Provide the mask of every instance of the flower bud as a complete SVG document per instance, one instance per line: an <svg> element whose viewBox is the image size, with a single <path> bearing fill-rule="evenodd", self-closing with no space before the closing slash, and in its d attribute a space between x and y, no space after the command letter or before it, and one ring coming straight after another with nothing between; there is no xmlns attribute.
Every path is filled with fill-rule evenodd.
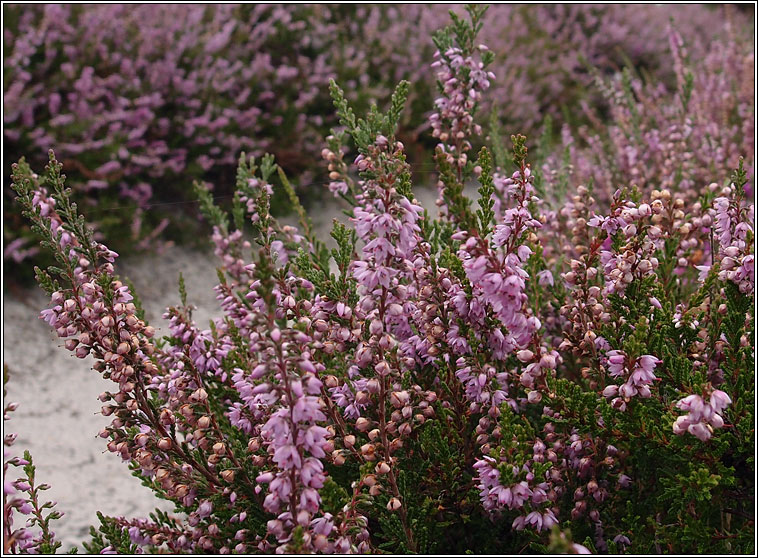
<svg viewBox="0 0 758 558"><path fill-rule="evenodd" d="M194 391L190 397L190 399L196 401L201 402L205 402L208 398L208 394L204 388L199 388Z"/></svg>
<svg viewBox="0 0 758 558"><path fill-rule="evenodd" d="M394 497L392 498L391 498L387 505L387 509L390 511L395 511L399 510L402 506L402 505L399 499L395 497Z"/></svg>
<svg viewBox="0 0 758 558"><path fill-rule="evenodd" d="M332 454L332 461L336 466L340 466L344 464L346 460L344 456L339 450L335 450Z"/></svg>
<svg viewBox="0 0 758 558"><path fill-rule="evenodd" d="M389 374L391 370L390 365L384 359L375 365L375 371L381 376L385 376Z"/></svg>
<svg viewBox="0 0 758 558"><path fill-rule="evenodd" d="M516 353L516 357L522 362L526 363L532 361L534 354L531 350L526 349L522 350L521 350Z"/></svg>
<svg viewBox="0 0 758 558"><path fill-rule="evenodd" d="M160 414L159 419L161 423L165 425L174 424L176 420L172 412L168 409L163 409Z"/></svg>
<svg viewBox="0 0 758 558"><path fill-rule="evenodd" d="M366 387L369 393L375 394L380 392L381 388L381 382L375 378L373 378L367 381Z"/></svg>
<svg viewBox="0 0 758 558"><path fill-rule="evenodd" d="M538 391L530 391L527 396L527 399L529 403L535 404L540 402L542 398L542 394Z"/></svg>
<svg viewBox="0 0 758 558"><path fill-rule="evenodd" d="M375 446L372 444L364 444L360 449L361 453L367 460L372 461L375 459Z"/></svg>
<svg viewBox="0 0 758 558"><path fill-rule="evenodd" d="M405 406L409 401L410 397L407 391L402 391L398 392L392 392L390 398L390 402L394 407L399 408Z"/></svg>

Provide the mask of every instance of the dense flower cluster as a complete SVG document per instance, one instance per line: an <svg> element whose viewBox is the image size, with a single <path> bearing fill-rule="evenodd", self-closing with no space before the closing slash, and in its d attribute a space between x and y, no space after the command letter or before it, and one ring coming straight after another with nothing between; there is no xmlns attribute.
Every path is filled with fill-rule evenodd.
<svg viewBox="0 0 758 558"><path fill-rule="evenodd" d="M150 519L106 518L86 550L101 552L421 552L506 552L527 548L577 553L753 550L751 518L754 352L753 207L743 196L751 176L741 162L722 190L704 185L728 178L717 171L706 182L692 174L693 185L630 182L592 200L589 190L610 184L581 184L558 210L552 208L560 189L545 191L557 175L539 174L529 162L525 137L514 136L510 155L501 146L473 153L477 107L490 80L487 50L474 41L485 11L470 6L468 16L435 36L440 96L431 119L441 212L433 219L415 199L405 144L399 138L400 112L411 91L403 81L393 93L387 115L374 108L360 120L335 82L330 89L342 129L333 131L322 154L329 167L332 194L350 203L349 225L334 223L331 248L318 239L284 172L271 157L240 157L231 216L215 206L207 187L196 188L220 264L216 296L223 314L204 329L195 322L180 280L180 305L167 309L168 334L159 339L143 318L136 295L115 273L116 254L96 240L71 201L54 155L43 178L35 175L24 161L14 167L13 183L24 209L59 264L37 275L52 301L42 315L76 357L94 357L94 368L115 384L100 396L112 424L100 432L108 447L180 514L153 514ZM298 226L283 226L269 213L273 194L282 186L300 219ZM466 184L479 183L477 206L464 193ZM359 154L346 161L349 139Z"/></svg>
<svg viewBox="0 0 758 558"><path fill-rule="evenodd" d="M737 284L741 292L746 293L754 292L755 286L755 267L754 254L750 252L749 239L754 238L754 205L747 205L739 201L742 197L739 192L733 192L734 184L721 192L731 197L719 197L713 200L713 228L718 244L718 257L720 265L719 277L723 280L728 280Z"/></svg>
<svg viewBox="0 0 758 558"><path fill-rule="evenodd" d="M652 355L644 355L635 360L630 373L627 369L626 365L628 358L622 351L612 350L606 353L608 373L615 379L622 378L626 381L621 385L610 384L603 391L604 397L614 398L611 403L613 407L622 411L626 409L626 402L635 395L644 398L652 397L650 387L657 378L654 373L655 367L661 361Z"/></svg>
<svg viewBox="0 0 758 558"><path fill-rule="evenodd" d="M239 152L274 152L281 165L302 174L302 184L312 181L312 157L321 147L320 139L334 121L325 109L328 78L337 78L363 108L371 101L386 101L396 80L414 78L420 107L431 105L435 76L418 81L433 47L427 37L448 20L448 6L195 6L181 9L175 6L10 6L6 32L4 141L11 160L24 155L41 164L47 150L54 146L72 180L91 202L107 200L121 209L137 208L123 216L119 237L144 240L139 246L150 246L151 233L168 225L143 210L152 201L191 200L190 177L211 181L222 187L229 181ZM593 107L603 102L592 86L587 64L611 74L628 61L642 64L662 83L673 82L664 17L657 6L590 5L498 6L492 7L491 21L509 21L509 33L485 22L480 35L491 48L500 79L493 83L492 101L483 103L511 127L529 132L538 128L544 113L561 120L561 105L578 110L581 102ZM677 10L674 21L694 56L704 52L718 31L709 8L692 5ZM16 238L22 223L6 215L13 229L3 256L17 262L36 253L28 238ZM407 141L422 141L426 115L418 110L404 119ZM466 100L457 100L444 110L463 122L471 91L444 79L445 88L457 87ZM715 95L697 104L721 115ZM729 52L718 51L707 60L716 69ZM171 186L171 195L152 188L156 180ZM88 212L91 222L105 220L101 211ZM703 88L722 90L725 77ZM474 73L472 79L482 85L491 78ZM741 14L730 14L736 28L742 23Z"/></svg>
<svg viewBox="0 0 758 558"><path fill-rule="evenodd" d="M593 185L594 198L610 200L617 187L635 185L641 192L650 193L654 190L668 190L683 196L686 203L695 203L705 186L711 183L713 169L728 169L737 167L740 157L744 158L749 177L748 192L753 193L752 178L754 143L754 56L752 36L727 17L725 38L715 41L702 57L687 53L682 36L675 28L669 28L671 55L677 78L676 87L670 88L654 80L644 80L627 70L608 79L597 74L596 85L605 95L610 106L611 118L609 125L595 128L584 126L575 132L564 127L558 146L548 158L543 169L552 191L565 192L566 183L575 187ZM564 165L564 152L571 165ZM694 40L687 38L689 48Z"/></svg>
<svg viewBox="0 0 758 558"><path fill-rule="evenodd" d="M490 80L495 78L495 74L484 70L484 63L470 56L464 57L461 48L452 47L443 52L437 51L435 55L436 61L432 64L437 70L437 80L442 86L442 97L435 100L436 111L430 115L429 119L432 131L432 136L440 140L440 147L447 155L450 163L463 167L467 161L467 153L473 147L467 137L481 135L481 126L475 123L473 111L481 101L482 95L490 86ZM479 45L479 52L487 52L486 45Z"/></svg>
<svg viewBox="0 0 758 558"><path fill-rule="evenodd" d="M676 434L682 434L688 432L703 441L710 439L714 429L724 427L724 422L722 413L731 402L731 398L724 392L720 390L714 390L711 394L707 404L701 396L693 394L688 396L676 403L677 408L689 414L681 416L675 421L673 428Z"/></svg>

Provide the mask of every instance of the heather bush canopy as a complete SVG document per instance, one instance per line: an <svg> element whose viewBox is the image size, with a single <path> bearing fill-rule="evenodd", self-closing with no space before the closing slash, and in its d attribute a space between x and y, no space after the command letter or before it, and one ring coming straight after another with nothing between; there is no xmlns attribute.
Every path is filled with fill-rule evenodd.
<svg viewBox="0 0 758 558"><path fill-rule="evenodd" d="M435 49L429 35L448 23L448 5L358 6L336 5L4 5L4 126L5 174L4 257L11 274L27 278L25 259L48 263L22 217L13 210L9 165L23 155L36 169L45 166L48 150L54 147L85 218L119 252L151 249L164 240L186 241L205 229L198 229L193 180L214 185L214 195L232 197L236 163L241 150L258 157L270 152L291 177L304 202L318 198L326 178L318 157L324 136L337 124L327 89L330 77L339 82L360 115L374 102L385 107L396 83L405 78L413 84L396 134L403 142L416 179L428 180L435 140L427 132L436 89L434 73L426 69ZM752 66L743 42L731 42L726 47L743 49L738 53L715 50L716 38L743 34L747 17L734 9L687 5L671 10L651 5L498 5L492 7L477 39L490 48L497 77L481 103L479 124L498 135L498 125L509 134L518 130L535 141L544 130L547 138L559 132L562 124L590 126L581 136L602 130L592 123L605 118L610 102L595 80L605 81L626 66L636 69L656 91L645 92L658 109L668 105L659 88L670 91L683 76L675 73L667 27L671 13L694 62L709 54L710 71L695 70L697 79L711 78L694 89L710 97L695 110L710 111L707 122L695 123L723 148L720 136L751 120L744 108L752 102ZM745 94L715 97L729 85L722 80L732 80ZM725 152L713 164L735 166L737 153ZM273 209L285 210L286 197L274 192ZM646 156L626 154L630 165L647 165ZM654 153L668 138L639 144ZM561 153L555 147L539 152L539 163L548 153ZM714 149L698 146L694 149L709 157ZM574 163L585 173L584 156ZM658 122L656 130L668 130L668 123ZM729 114L727 127L719 120ZM460 16L464 7L452 6Z"/></svg>
<svg viewBox="0 0 758 558"><path fill-rule="evenodd" d="M175 305L165 311L166 335L147 323L137 293L116 271L117 254L87 225L53 151L42 175L23 159L13 166L12 185L32 229L56 263L36 270L37 281L51 298L41 315L76 357L93 359L95 370L113 383L100 399L111 424L100 433L106 448L124 461L137 479L176 508L144 518L102 516L83 547L86 552L273 553L754 553L754 311L753 96L743 78L752 72L754 53L735 31L697 65L690 61L680 35L670 28L676 85L671 89L626 71L597 82L611 107L604 123L542 134L536 161L523 134L505 135L496 121L486 135L482 106L498 78L497 52L480 41L489 12L475 5L434 35L430 71L438 87L427 121L438 195L436 209L421 207L402 130L417 87L401 80L382 105L362 110L335 80L327 85L336 118L320 154L329 171L328 190L345 204L349 223L334 222L330 244L318 237L278 156L241 153L238 159L232 204L222 208L202 180L192 190L209 225L217 259L219 316L208 324L196 323L181 279ZM50 552L59 547L52 528L59 512L44 500L29 453L4 459L4 549L13 552ZM237 44L231 24L201 44L211 65L235 62L212 54ZM299 218L299 226L281 224L270 210L278 190ZM304 48L316 48L319 35L304 28L297 36ZM220 126L204 136L220 142L228 137ZM297 100L283 100L284 107L305 115ZM244 146L221 144L222 159Z"/></svg>

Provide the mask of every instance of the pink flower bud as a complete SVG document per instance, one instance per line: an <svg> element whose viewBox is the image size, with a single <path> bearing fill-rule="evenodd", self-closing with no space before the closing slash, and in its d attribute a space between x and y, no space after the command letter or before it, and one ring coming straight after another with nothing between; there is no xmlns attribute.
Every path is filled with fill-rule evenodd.
<svg viewBox="0 0 758 558"><path fill-rule="evenodd" d="M534 354L531 350L526 349L522 350L521 350L516 353L516 357L522 362L526 363L532 361Z"/></svg>
<svg viewBox="0 0 758 558"><path fill-rule="evenodd" d="M390 402L394 407L399 408L405 406L409 402L410 396L407 391L403 391L399 392L392 392L390 398Z"/></svg>
<svg viewBox="0 0 758 558"><path fill-rule="evenodd" d="M190 397L191 400L199 402L205 402L208 398L208 394L204 388L199 388L193 392Z"/></svg>
<svg viewBox="0 0 758 558"><path fill-rule="evenodd" d="M356 421L355 426L357 430L361 432L365 432L370 429L372 425L372 421L364 417L359 417Z"/></svg>
<svg viewBox="0 0 758 558"><path fill-rule="evenodd" d="M369 326L369 330L372 335L376 335L380 334L383 330L383 326L381 321L375 319L371 321Z"/></svg>
<svg viewBox="0 0 758 558"><path fill-rule="evenodd" d="M390 366L384 359L375 365L375 370L379 376L385 376L389 374L391 370Z"/></svg>
<svg viewBox="0 0 758 558"><path fill-rule="evenodd" d="M391 498L387 505L387 509L390 511L398 511L402 506L401 502L398 498L394 497L392 498Z"/></svg>
<svg viewBox="0 0 758 558"><path fill-rule="evenodd" d="M161 411L159 419L162 424L167 425L175 423L175 418L171 410L165 408Z"/></svg>
<svg viewBox="0 0 758 558"><path fill-rule="evenodd" d="M375 394L380 392L381 386L381 384L379 380L375 378L372 378L367 382L366 387L369 393Z"/></svg>

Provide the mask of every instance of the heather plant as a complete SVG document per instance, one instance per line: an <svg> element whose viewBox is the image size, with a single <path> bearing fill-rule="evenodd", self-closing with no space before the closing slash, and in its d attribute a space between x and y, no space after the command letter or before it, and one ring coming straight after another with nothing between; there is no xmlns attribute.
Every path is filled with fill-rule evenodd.
<svg viewBox="0 0 758 558"><path fill-rule="evenodd" d="M348 206L349 225L334 222L331 247L316 236L294 188L274 156L240 156L231 211L218 207L204 183L194 185L219 258L217 296L223 314L205 327L196 323L181 278L177 306L167 309L168 333L161 337L145 319L135 292L116 272L117 255L96 238L77 209L53 152L43 177L22 160L13 167L13 184L26 215L58 263L36 273L52 304L41 314L77 358L93 357L95 370L114 383L100 398L112 424L100 433L108 450L120 456L140 481L176 507L173 515L157 511L148 518L105 517L84 548L90 552L277 552L514 553L518 552L747 553L754 552L754 206L744 193L751 171L739 160L727 181L694 196L666 188L650 190L630 182L591 206L584 187L560 215L553 208L553 188L531 165L525 136L513 135L508 150L500 137L484 148L479 107L494 79L492 51L478 44L486 10L474 6L434 37L438 95L429 118L439 193L437 217L420 206L413 193L413 173L397 130L412 87L404 81L395 88L384 114L374 104L361 119L336 81L329 83L338 121L321 154L327 162L331 192ZM269 212L275 190L282 189L299 217L299 227L280 224ZM479 187L476 202L465 195L471 183Z"/></svg>
<svg viewBox="0 0 758 558"><path fill-rule="evenodd" d="M591 186L595 200L607 203L616 189L624 184L635 185L644 193L665 189L676 192L690 201L696 201L708 184L725 179L742 157L748 169L748 194L753 192L752 177L755 129L753 33L744 33L727 18L724 38L713 42L705 56L692 58L680 32L669 26L670 62L676 73L676 87L668 88L656 80L645 79L628 67L609 80L597 74L596 81L599 90L605 93L610 109L610 122L592 129L583 126L575 134L565 127L557 144L546 151L552 152L542 171L555 194L556 207L567 187Z"/></svg>
<svg viewBox="0 0 758 558"><path fill-rule="evenodd" d="M216 197L231 196L235 163L241 150L257 156L272 152L306 198L319 189L308 185L322 181L315 163L324 133L334 124L327 92L329 78L338 79L359 111L367 110L370 101L388 103L395 81L412 78L411 100L398 129L417 175L426 176L431 168L421 163L429 146L427 113L434 97L434 79L421 78L433 47L426 37L446 22L448 6L319 6L221 5L207 6L29 5L5 7L5 154L12 161L25 154L33 165L42 165L48 149L54 146L87 219L117 250L147 249L166 239L180 240L198 226L181 216L196 207L191 184L195 178L216 185ZM604 106L604 100L594 91L588 66L612 74L627 62L646 69L655 82L674 83L666 55L666 31L657 6L499 6L492 8L489 21L508 22L508 33L492 23L483 26L481 36L491 48L499 77L484 111L493 110L506 129L535 130L547 113L559 124L565 114L580 114L579 103ZM676 24L696 54L704 52L715 32L711 10L702 6L679 7ZM13 265L39 252L18 214L4 214L5 257L16 272L24 268Z"/></svg>

